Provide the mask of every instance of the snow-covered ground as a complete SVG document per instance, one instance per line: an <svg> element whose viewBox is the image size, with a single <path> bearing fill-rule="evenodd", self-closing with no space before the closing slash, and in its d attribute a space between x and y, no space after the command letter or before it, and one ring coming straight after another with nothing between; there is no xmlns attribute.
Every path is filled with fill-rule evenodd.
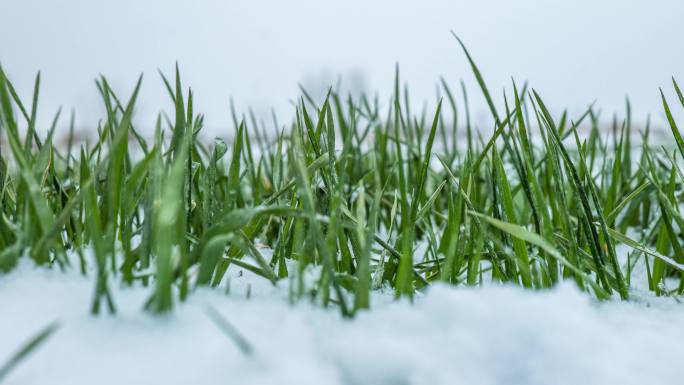
<svg viewBox="0 0 684 385"><path fill-rule="evenodd" d="M632 302L595 302L568 282L551 291L532 292L510 287L491 287L475 289L437 285L411 303L391 301L391 293L376 293L372 310L358 315L354 320L343 319L335 309L325 310L307 303L288 305L286 281L274 288L259 278L231 270L230 295L219 289L196 292L170 315L159 317L140 310L151 289L115 288L118 315L93 317L88 313L93 287L92 280L81 276L74 270L66 273L36 267L24 260L14 272L0 276L0 364L25 341L48 323L58 319L61 328L4 380L9 384L165 384L614 384L681 384L681 358L684 354L684 307L672 298L658 298L646 293L632 292ZM252 355L244 354L207 314L208 305L220 312L253 348Z"/></svg>

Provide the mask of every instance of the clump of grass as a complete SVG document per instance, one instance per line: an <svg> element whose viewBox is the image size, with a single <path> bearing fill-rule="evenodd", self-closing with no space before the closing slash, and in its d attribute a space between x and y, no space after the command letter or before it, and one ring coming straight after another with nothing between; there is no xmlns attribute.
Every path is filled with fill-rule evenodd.
<svg viewBox="0 0 684 385"><path fill-rule="evenodd" d="M664 94L663 105L679 152L650 147L650 127L638 131L641 138L635 145L629 107L625 120L615 119L611 130L603 131L593 106L577 118L553 115L538 92L513 84L497 107L471 55L459 40L490 110L493 134L486 140L470 121L465 86L460 97L442 79L441 88L447 102L438 101L433 111L415 115L397 69L394 93L386 109L368 95L341 95L333 89L319 102L304 94L295 108L295 118L288 125L270 127L234 114L234 142L227 146L220 138L209 144L198 139L204 120L195 110L192 92L183 87L178 69L172 82L162 75L174 107L172 119L160 114L150 143L140 132L133 119L142 77L127 100L118 96L103 76L97 83L107 113L97 127L97 142L74 148L72 136L66 149L53 144L57 116L44 139L37 135L36 122L40 76L29 106L24 103L0 68L0 129L9 146L0 153L0 268L8 272L25 253L38 264L92 270L97 275L91 312L117 311L109 289L112 282L139 283L151 287L147 310L166 313L200 286L219 286L231 265L246 269L275 284L280 279L292 279L291 299L312 298L324 306L336 306L346 317L370 306L369 293L380 284L394 288L398 297L409 297L437 281L457 285L480 285L489 282L517 285L533 290L551 287L562 280L573 280L579 288L601 299L615 295L627 300L632 280L641 278L658 296L684 292L684 252L681 235L684 225L680 207L684 174L680 168L684 144ZM625 261L614 251L618 243L635 249ZM313 285L303 277L309 266L321 267ZM93 260L69 258L87 249L92 250ZM275 252L266 259L256 243L266 244ZM635 264L646 265L644 276L634 277ZM684 108L684 97L673 79L678 101ZM679 280L677 289L667 289L667 279ZM584 140L578 133L579 126L590 127Z"/></svg>

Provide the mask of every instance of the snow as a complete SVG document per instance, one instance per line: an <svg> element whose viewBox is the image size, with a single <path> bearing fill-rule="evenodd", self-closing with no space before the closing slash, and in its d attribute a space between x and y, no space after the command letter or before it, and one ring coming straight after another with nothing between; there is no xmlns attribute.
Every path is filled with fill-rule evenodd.
<svg viewBox="0 0 684 385"><path fill-rule="evenodd" d="M118 315L89 316L93 279L79 275L75 268L65 272L36 267L24 259L14 272L0 276L0 363L4 362L21 344L50 322L58 319L61 328L5 378L8 384L119 384L550 384L656 384L681 383L679 360L684 353L684 309L675 298L657 298L644 291L633 291L631 302L608 301L601 304L576 289L572 283L565 283L552 290L532 292L512 287L465 288L435 285L411 303L391 300L391 292L377 292L373 298L373 309L351 320L343 319L336 309L325 309L305 301L291 306L287 301L288 281L281 281L277 287L246 273L231 269L230 294L221 289L197 290L169 316L155 316L140 310L152 289L114 287ZM246 355L206 314L209 305L221 313L253 348L253 355Z"/></svg>

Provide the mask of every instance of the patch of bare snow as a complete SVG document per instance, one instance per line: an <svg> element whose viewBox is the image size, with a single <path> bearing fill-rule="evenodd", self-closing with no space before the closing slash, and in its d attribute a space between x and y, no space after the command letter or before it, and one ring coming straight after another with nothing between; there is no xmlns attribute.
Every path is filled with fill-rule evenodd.
<svg viewBox="0 0 684 385"><path fill-rule="evenodd" d="M435 285L411 304L406 301L391 301L391 292L382 292L373 296L373 309L351 320L343 319L336 309L323 309L306 301L290 306L287 301L288 281L281 281L275 288L265 280L231 268L230 295L221 289L198 289L168 316L153 316L141 310L152 288L113 288L118 314L95 317L88 314L94 283L73 269L67 272L37 268L24 259L13 273L0 276L0 364L28 338L55 319L61 324L57 332L5 379L10 384L62 384L69 385L92 384L180 384L470 384L681 384L680 358L684 355L684 307L672 298L658 298L645 291L633 291L631 302L610 301L601 303L578 291L572 283L561 284L556 289L534 292L507 286L472 288ZM253 355L244 355L205 313L209 305L218 310L253 347Z"/></svg>

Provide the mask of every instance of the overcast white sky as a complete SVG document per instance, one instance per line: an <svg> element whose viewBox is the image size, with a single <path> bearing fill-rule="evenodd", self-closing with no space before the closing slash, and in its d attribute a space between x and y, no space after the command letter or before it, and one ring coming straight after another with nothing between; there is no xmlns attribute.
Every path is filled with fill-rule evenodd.
<svg viewBox="0 0 684 385"><path fill-rule="evenodd" d="M100 73L107 75L120 94L128 96L139 73L146 73L137 122L152 124L157 111L169 105L156 69L171 73L175 60L180 63L185 85L191 85L197 97L197 109L205 113L210 131L219 133L229 125L228 101L232 95L239 109L251 106L262 112L274 107L280 115L288 115L289 100L297 96L297 82L333 79L337 73L354 79L364 78L367 87L385 96L391 91L394 63L399 62L403 79L409 82L414 99L434 99L435 84L441 75L454 85L462 78L472 85L474 81L464 56L448 31L453 30L463 38L480 67L491 90L498 96L513 76L520 84L526 80L557 110L564 105L576 111L596 99L606 114L623 110L625 94L631 97L637 119L653 112L655 122L663 122L657 87L670 88L671 75L684 81L684 52L681 39L684 35L684 0L591 0L557 1L544 0L484 1L347 0L343 1L304 0L272 1L84 0L0 0L0 61L24 98L29 98L35 71L42 70L43 84L40 104L43 121L47 121L59 105L77 110L79 126L93 125L103 113L93 80ZM476 111L484 111L481 97L473 85L471 92Z"/></svg>

